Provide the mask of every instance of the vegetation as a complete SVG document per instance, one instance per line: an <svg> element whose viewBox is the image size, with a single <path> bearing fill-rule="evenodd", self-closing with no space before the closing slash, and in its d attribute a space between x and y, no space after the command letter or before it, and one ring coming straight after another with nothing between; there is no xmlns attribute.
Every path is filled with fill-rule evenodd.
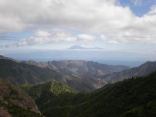
<svg viewBox="0 0 156 117"><path fill-rule="evenodd" d="M35 113L35 112L28 108L26 109L16 105L10 102L11 101L7 99L3 99L3 101L1 98L0 103L0 107L2 107L10 113L8 114L10 114L14 117L41 117L43 116L38 113Z"/></svg>
<svg viewBox="0 0 156 117"><path fill-rule="evenodd" d="M61 112L63 116L63 112L66 113L69 108L68 109L68 105L69 107L73 104L78 104L83 102L90 97L90 93L80 92L79 93L73 89L66 85L62 83L55 81L51 81L53 82L49 82L37 85L32 86L34 85L25 84L20 87L29 94L35 101L42 113L46 112L47 114L47 110L57 107L58 108L63 106L67 106L65 108L67 107L67 109ZM59 113L59 110L58 111Z"/></svg>
<svg viewBox="0 0 156 117"><path fill-rule="evenodd" d="M73 88L79 91L87 91L89 92L94 90L98 88L103 86L103 85L107 83L105 81L101 79L97 79L89 77L84 77L82 78L71 75L64 75L53 70L49 68L44 68L38 67L34 65L31 65L23 63L19 63L14 61L2 59L0 59L0 77L7 79L14 84L18 85L19 86L25 84L40 84L46 82L48 82L54 80L61 82L68 85Z"/></svg>
<svg viewBox="0 0 156 117"><path fill-rule="evenodd" d="M7 80L1 79L0 77L0 116L7 117L12 117L10 116L17 117L42 117L42 116L37 108L37 107L34 101L20 88L14 85Z"/></svg>
<svg viewBox="0 0 156 117"><path fill-rule="evenodd" d="M87 116L94 117L148 117L152 117L156 116L156 89L155 91L156 83L156 71L148 76L144 77L140 77L127 79L107 86L107 87L92 93L85 93L83 92L79 93L75 92L70 92L58 93L59 91L56 93L51 92L54 90L47 90L40 93L39 97L34 97L35 100L39 108L43 115L44 115L48 117L54 116L52 117L62 117L60 116L67 117L89 117ZM25 90L26 91L31 95L33 90ZM37 86L34 86L29 89L32 89Z"/></svg>
<svg viewBox="0 0 156 117"><path fill-rule="evenodd" d="M49 117L103 117L152 117L156 116L156 89L155 91L156 83L156 71L148 76L144 77L135 77L111 84L107 84L106 86L91 93L82 92L78 92L68 86L57 81L60 81L74 87L79 90L82 89L87 89L87 91L91 91L95 82L93 79L87 77L83 79L71 76L59 74L58 73L47 68L40 68L32 65L28 65L23 63L19 63L8 60L0 60L0 75L18 85L25 83L31 83L29 84L25 84L20 87L25 91L24 93L20 88L12 84L7 80L0 79L0 111L7 112L5 113L10 114L14 117L39 117L41 116L36 106L37 104L39 109L44 116ZM25 92L27 92L35 101L36 103L28 96ZM149 68L148 63L142 68ZM153 66L149 70L145 69L143 70L149 71L153 70ZM33 85L31 84L36 84L38 83L43 83L44 84ZM140 70L140 73L143 73L142 70ZM56 81L52 81L50 80L58 80Z"/></svg>

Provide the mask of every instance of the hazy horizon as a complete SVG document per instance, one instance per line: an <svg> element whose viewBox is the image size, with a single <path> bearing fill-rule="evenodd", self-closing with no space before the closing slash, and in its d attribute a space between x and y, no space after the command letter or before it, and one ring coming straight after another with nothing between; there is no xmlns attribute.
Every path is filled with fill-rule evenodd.
<svg viewBox="0 0 156 117"><path fill-rule="evenodd" d="M132 66L137 66L144 62L149 61L155 61L156 55L156 8L156 0L95 0L46 0L42 1L30 0L17 2L16 0L0 0L0 55L11 57L15 59L24 59L26 60L31 59L39 61L42 60L84 60L101 61L107 64L122 64ZM74 45L78 45L78 49L77 46L73 47Z"/></svg>

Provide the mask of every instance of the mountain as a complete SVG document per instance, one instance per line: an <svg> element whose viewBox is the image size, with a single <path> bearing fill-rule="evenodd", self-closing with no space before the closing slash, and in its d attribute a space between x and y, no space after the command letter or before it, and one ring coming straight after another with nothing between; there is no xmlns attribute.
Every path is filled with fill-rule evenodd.
<svg viewBox="0 0 156 117"><path fill-rule="evenodd" d="M55 81L51 81L53 82L49 82L37 85L33 85L25 84L20 87L25 91L34 99L40 110L44 111L44 109L48 110L47 109L53 107L51 106L56 106L60 104L66 104L66 101L64 102L63 100L65 100L68 98L68 100L72 98L71 96L77 94L78 92L72 88L62 83ZM62 100L58 100L58 97L62 99ZM46 108L45 107L46 105Z"/></svg>
<svg viewBox="0 0 156 117"><path fill-rule="evenodd" d="M150 61L147 62L143 64L138 67L135 67L130 69L124 70L120 72L108 74L101 76L100 78L105 80L106 82L111 83L119 81L127 78L139 76L145 76L155 71L156 71L156 62L148 62Z"/></svg>
<svg viewBox="0 0 156 117"><path fill-rule="evenodd" d="M52 81L48 82L41 84L36 85L24 84L20 87L25 91L35 100L39 98L40 97L42 96L40 95L45 95L45 91L46 92L52 93L54 96L58 96L59 94L68 93L76 93L78 92L74 89L60 82L56 81ZM46 101L48 101L47 99Z"/></svg>
<svg viewBox="0 0 156 117"><path fill-rule="evenodd" d="M20 61L7 57L0 55L0 59L11 60L16 62L20 62Z"/></svg>
<svg viewBox="0 0 156 117"><path fill-rule="evenodd" d="M87 76L82 78L70 75L64 75L53 70L48 68L43 68L32 65L27 64L23 63L19 63L11 60L1 59L0 60L0 77L10 80L13 84L20 85L27 83L32 84L38 84L54 80L59 81L68 85L76 89L76 90L83 91L81 90L88 91L92 91L105 85L106 83L104 80L91 78L92 77L87 77Z"/></svg>
<svg viewBox="0 0 156 117"><path fill-rule="evenodd" d="M79 45L73 45L75 46L71 46L71 47L67 49L74 49L72 50L77 49L98 49L96 50L100 49L104 49L99 47L91 48L86 48Z"/></svg>
<svg viewBox="0 0 156 117"><path fill-rule="evenodd" d="M74 103L78 104L84 101L84 96L86 101L87 97L87 93L83 92L78 92L70 87L62 83L54 81L50 82L44 83L43 84L35 85L25 84L20 87L31 96L35 101L41 111L41 113L43 113L48 110L54 107L58 107L66 105L67 106L68 106ZM54 112L54 114L49 115L51 116L67 116L65 115L58 115Z"/></svg>
<svg viewBox="0 0 156 117"><path fill-rule="evenodd" d="M103 116L110 117L152 117L156 116L156 89L155 91L156 83L156 71L148 76L128 79L121 82L118 82L109 86L103 90L95 93L96 97L92 98L92 96L90 99L83 103L79 105L77 105L71 113L72 116L72 114L77 116L78 117L92 116L97 117L105 117Z"/></svg>
<svg viewBox="0 0 156 117"><path fill-rule="evenodd" d="M46 90L44 94L42 96L40 95L38 99L36 99L40 108L40 110L44 116L49 117L53 116L54 117L59 117L63 116L64 117L90 117L88 116L95 117L155 117L156 115L156 89L155 91L156 83L156 71L148 76L144 77L141 77L126 79L123 81L118 82L114 83L102 88L103 89L90 93L78 93L76 92L60 93L56 95L52 93L54 86L50 91ZM33 86L33 87L29 89L28 93L33 94L32 92L34 88L39 86ZM46 97L46 101L42 101L45 99ZM46 87L45 84L44 87ZM38 88L35 89L38 90ZM41 91L36 91L39 92Z"/></svg>
<svg viewBox="0 0 156 117"><path fill-rule="evenodd" d="M79 45L75 45L69 48L67 49L88 49Z"/></svg>
<svg viewBox="0 0 156 117"><path fill-rule="evenodd" d="M9 81L4 79L0 79L0 117L31 117L29 116L34 117L42 117L42 116L39 111L37 106L30 96L27 95L23 90L9 82Z"/></svg>
<svg viewBox="0 0 156 117"><path fill-rule="evenodd" d="M49 68L56 71L64 74L71 75L80 76L78 77L87 76L85 75L95 78L99 76L99 75L103 75L115 72L117 72L121 71L125 69L129 69L129 67L128 66L120 65L113 65L101 64L97 62L90 61L76 60L72 60L66 61L68 60L58 61L41 62L36 62L31 60L29 61L22 61L22 63L24 63L28 64L33 65L44 68Z"/></svg>

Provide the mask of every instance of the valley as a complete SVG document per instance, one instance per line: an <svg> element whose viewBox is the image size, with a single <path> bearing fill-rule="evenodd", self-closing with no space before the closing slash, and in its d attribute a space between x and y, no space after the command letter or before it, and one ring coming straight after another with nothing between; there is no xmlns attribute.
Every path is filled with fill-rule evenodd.
<svg viewBox="0 0 156 117"><path fill-rule="evenodd" d="M35 117L43 116L48 117L88 117L86 116L101 117L105 116L110 117L130 117L128 116L144 117L144 115L156 115L155 110L156 112L156 94L155 90L156 84L156 66L155 62L147 62L137 67L131 68L127 66L119 65L116 66L96 63L98 62L77 60L63 61L36 62L31 60L29 61L19 61L2 56L0 58L0 75L2 84L1 85L1 95L0 111L8 116L16 117L18 112L21 117L19 110L27 116L33 115ZM23 102L26 98L30 101L34 101L32 107L30 103L29 104L27 100L27 105L24 106L25 102ZM34 111L24 110L28 108L34 108L36 109L35 113ZM24 96L28 94L30 97ZM20 103L22 103L22 107ZM16 86L12 85L15 84Z"/></svg>
<svg viewBox="0 0 156 117"><path fill-rule="evenodd" d="M0 117L156 117L156 29L156 0L0 0Z"/></svg>

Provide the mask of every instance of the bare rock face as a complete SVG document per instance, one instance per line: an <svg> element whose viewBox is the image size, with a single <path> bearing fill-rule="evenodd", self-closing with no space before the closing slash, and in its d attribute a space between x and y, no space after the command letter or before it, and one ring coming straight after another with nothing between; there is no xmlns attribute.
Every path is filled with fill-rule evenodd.
<svg viewBox="0 0 156 117"><path fill-rule="evenodd" d="M120 65L116 65L112 66L114 65L101 64L97 62L90 61L78 60L72 60L66 61L68 60L58 61L41 62L37 62L30 60L28 61L23 61L20 63L25 63L30 65L34 65L42 68L49 68L58 72L69 75L76 75L82 77L80 76L84 76L86 75L91 77L96 78L101 75L105 75L110 73L117 72L121 71L125 69L129 69L129 67L128 66Z"/></svg>
<svg viewBox="0 0 156 117"><path fill-rule="evenodd" d="M64 83L75 89L79 91L92 91L96 89L105 85L106 84L104 80L93 78L88 75L88 77L82 76L82 77L76 74L79 73L81 73L81 70L83 73L83 69L79 69L82 67L77 68L73 66L75 66L75 62L74 61L74 65L70 64L71 70L69 71L73 74L65 75L61 73L59 73L49 68L42 68L35 65L31 65L23 63L19 63L9 60L2 59L4 60L0 60L0 77L7 79L12 83L15 84L19 86L23 84L29 83L30 84L38 84L54 80ZM64 65L60 65L60 69L61 71L62 67ZM83 65L79 64L82 63L80 60L78 64ZM73 67L73 72L71 72L71 71ZM73 61L69 62L72 63ZM68 67L67 69L64 70L68 70Z"/></svg>
<svg viewBox="0 0 156 117"><path fill-rule="evenodd" d="M7 110L7 106L11 104L24 109L28 109L33 112L37 113L41 113L40 112L37 107L35 103L31 98L31 97L27 95L28 94L23 91L23 90L9 82L9 81L4 79L0 79L0 117L3 117L1 116L3 112L5 115L9 115L5 117L11 117L11 116L8 112Z"/></svg>

